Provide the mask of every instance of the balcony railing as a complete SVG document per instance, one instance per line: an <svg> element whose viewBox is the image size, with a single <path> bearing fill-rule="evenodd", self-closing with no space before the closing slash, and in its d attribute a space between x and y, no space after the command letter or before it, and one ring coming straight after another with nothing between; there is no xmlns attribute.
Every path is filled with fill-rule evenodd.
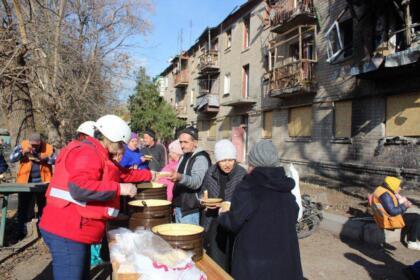
<svg viewBox="0 0 420 280"><path fill-rule="evenodd" d="M199 65L198 67L200 72L209 72L216 71L219 69L218 56L218 51L216 50L211 50L202 54L199 58Z"/></svg>
<svg viewBox="0 0 420 280"><path fill-rule="evenodd" d="M273 32L282 32L290 27L294 25L303 24L308 24L312 23L315 19L315 13L314 9L313 0L280 0L273 6L271 11L270 20ZM289 24L291 26L286 26Z"/></svg>
<svg viewBox="0 0 420 280"><path fill-rule="evenodd" d="M205 94L198 97L197 98L197 102L195 108L196 111L204 113L215 113L219 112L220 103L219 102L219 98L218 94Z"/></svg>
<svg viewBox="0 0 420 280"><path fill-rule="evenodd" d="M182 70L175 74L174 79L174 86L177 87L184 87L188 86L189 78L188 72L185 68L185 70Z"/></svg>
<svg viewBox="0 0 420 280"><path fill-rule="evenodd" d="M276 67L270 73L270 96L283 96L289 93L310 92L316 91L315 87L316 83L314 67L315 67L316 63L315 61L308 60L300 60Z"/></svg>

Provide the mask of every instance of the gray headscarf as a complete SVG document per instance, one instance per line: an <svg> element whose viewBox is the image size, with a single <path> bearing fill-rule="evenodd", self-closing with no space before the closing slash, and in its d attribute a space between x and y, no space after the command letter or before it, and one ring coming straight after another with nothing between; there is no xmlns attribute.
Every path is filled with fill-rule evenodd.
<svg viewBox="0 0 420 280"><path fill-rule="evenodd" d="M261 140L255 144L250 151L248 155L248 163L255 167L276 167L280 166L277 150L275 146L271 141L267 140Z"/></svg>

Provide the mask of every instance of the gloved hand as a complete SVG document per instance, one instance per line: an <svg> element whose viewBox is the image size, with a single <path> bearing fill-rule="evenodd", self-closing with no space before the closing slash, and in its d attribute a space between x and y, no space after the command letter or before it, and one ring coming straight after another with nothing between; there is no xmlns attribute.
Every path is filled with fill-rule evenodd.
<svg viewBox="0 0 420 280"><path fill-rule="evenodd" d="M120 195L124 196L128 196L133 197L137 194L137 189L135 185L130 183L120 183Z"/></svg>

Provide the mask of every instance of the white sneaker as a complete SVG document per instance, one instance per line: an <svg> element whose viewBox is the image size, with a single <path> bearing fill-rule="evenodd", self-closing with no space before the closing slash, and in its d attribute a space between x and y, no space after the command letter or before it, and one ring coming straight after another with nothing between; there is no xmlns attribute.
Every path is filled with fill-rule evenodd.
<svg viewBox="0 0 420 280"><path fill-rule="evenodd" d="M420 242L418 242L408 241L407 244L407 248L409 249L416 250L420 250Z"/></svg>

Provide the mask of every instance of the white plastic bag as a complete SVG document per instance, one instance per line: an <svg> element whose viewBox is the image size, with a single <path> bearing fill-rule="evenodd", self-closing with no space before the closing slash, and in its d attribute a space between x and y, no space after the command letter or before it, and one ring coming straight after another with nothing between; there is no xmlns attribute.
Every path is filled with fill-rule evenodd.
<svg viewBox="0 0 420 280"><path fill-rule="evenodd" d="M126 267L133 267L135 272L141 275L142 280L156 280L160 279L171 280L203 280L207 279L206 275L196 267L191 258L192 254L177 249L173 249L167 242L157 235L148 230L138 229L134 232L121 230L116 232L111 232L115 237L116 242L110 247L111 260L116 261Z"/></svg>
<svg viewBox="0 0 420 280"><path fill-rule="evenodd" d="M295 182L295 186L292 190L292 194L294 195L299 208L298 217L297 221L300 221L303 215L303 210L301 194L299 184L299 174L298 172L292 163L285 167L286 176L292 178Z"/></svg>

